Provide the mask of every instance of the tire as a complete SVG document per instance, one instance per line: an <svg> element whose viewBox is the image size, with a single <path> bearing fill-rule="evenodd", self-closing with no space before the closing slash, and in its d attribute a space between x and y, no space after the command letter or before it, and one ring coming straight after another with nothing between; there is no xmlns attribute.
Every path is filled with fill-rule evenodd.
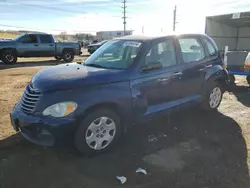
<svg viewBox="0 0 250 188"><path fill-rule="evenodd" d="M246 79L249 85L250 85L250 76L247 76Z"/></svg>
<svg viewBox="0 0 250 188"><path fill-rule="evenodd" d="M202 109L206 111L211 111L216 110L219 106L222 100L223 95L224 91L223 87L217 82L210 82L212 83L208 83L206 90L203 97L202 105Z"/></svg>
<svg viewBox="0 0 250 188"><path fill-rule="evenodd" d="M3 51L2 55L1 56L1 60L4 62L2 63L9 64L15 64L17 61L17 55L15 51L10 49L8 50Z"/></svg>
<svg viewBox="0 0 250 188"><path fill-rule="evenodd" d="M235 76L233 75L229 75L230 84L235 84Z"/></svg>
<svg viewBox="0 0 250 188"><path fill-rule="evenodd" d="M73 61L74 57L74 52L71 50L65 50L63 53L62 57L65 62L68 63Z"/></svg>
<svg viewBox="0 0 250 188"><path fill-rule="evenodd" d="M61 56L54 56L55 59L60 61L62 58Z"/></svg>
<svg viewBox="0 0 250 188"><path fill-rule="evenodd" d="M75 146L79 152L88 156L92 156L97 155L106 151L115 145L119 139L121 135L122 128L121 126L120 117L113 111L109 109L103 108L99 108L89 113L80 124L79 128L78 129L75 134L74 143L75 141Z"/></svg>

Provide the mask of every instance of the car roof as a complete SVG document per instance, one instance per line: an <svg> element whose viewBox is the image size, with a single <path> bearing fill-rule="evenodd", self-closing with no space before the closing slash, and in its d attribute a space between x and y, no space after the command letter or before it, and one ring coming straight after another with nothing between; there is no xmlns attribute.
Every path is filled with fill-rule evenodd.
<svg viewBox="0 0 250 188"><path fill-rule="evenodd" d="M141 35L133 35L125 36L113 39L116 40L130 40L145 41L149 41L161 39L168 37L193 37L191 36L195 37L200 36L198 37L202 36L206 36L207 38L207 35L205 34L181 34L177 35L172 35L158 36L152 37Z"/></svg>
<svg viewBox="0 0 250 188"><path fill-rule="evenodd" d="M41 32L28 32L23 34L34 35L52 35L47 33Z"/></svg>

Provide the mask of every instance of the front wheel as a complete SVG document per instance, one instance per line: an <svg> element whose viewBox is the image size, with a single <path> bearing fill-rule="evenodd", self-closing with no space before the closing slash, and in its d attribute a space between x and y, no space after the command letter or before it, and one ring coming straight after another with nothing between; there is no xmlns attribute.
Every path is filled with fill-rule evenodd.
<svg viewBox="0 0 250 188"><path fill-rule="evenodd" d="M213 83L212 83L208 86L207 87L202 104L202 108L207 111L209 111L214 110L218 108L222 100L223 95L223 91L222 87L219 83L215 82Z"/></svg>
<svg viewBox="0 0 250 188"><path fill-rule="evenodd" d="M3 51L3 52L1 56L1 61L2 59L3 63L8 64L15 64L17 61L17 55L15 51L13 50L7 50Z"/></svg>
<svg viewBox="0 0 250 188"><path fill-rule="evenodd" d="M73 61L74 57L74 52L70 50L66 50L63 52L63 56L62 56L64 61L68 63Z"/></svg>
<svg viewBox="0 0 250 188"><path fill-rule="evenodd" d="M75 135L75 145L78 150L79 151L84 154L91 156L104 152L113 146L118 140L121 134L121 125L119 116L113 111L109 109L101 108L103 109L97 109L87 115L86 117L81 123Z"/></svg>

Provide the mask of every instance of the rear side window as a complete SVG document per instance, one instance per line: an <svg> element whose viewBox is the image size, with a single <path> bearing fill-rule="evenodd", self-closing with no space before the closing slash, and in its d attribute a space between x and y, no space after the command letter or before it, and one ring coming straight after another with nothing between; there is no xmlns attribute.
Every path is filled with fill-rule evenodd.
<svg viewBox="0 0 250 188"><path fill-rule="evenodd" d="M19 40L23 43L37 43L37 39L36 35L25 35Z"/></svg>
<svg viewBox="0 0 250 188"><path fill-rule="evenodd" d="M181 49L182 55L183 55L183 59L185 63L196 62L205 58L205 56L204 49L202 45L198 40L199 39L193 38L180 38L179 41Z"/></svg>
<svg viewBox="0 0 250 188"><path fill-rule="evenodd" d="M52 39L50 35L40 35L40 42L43 43L52 43Z"/></svg>
<svg viewBox="0 0 250 188"><path fill-rule="evenodd" d="M210 42L209 40L205 38L204 41L207 46L209 55L212 56L216 55L216 50L212 43L211 44L211 40Z"/></svg>

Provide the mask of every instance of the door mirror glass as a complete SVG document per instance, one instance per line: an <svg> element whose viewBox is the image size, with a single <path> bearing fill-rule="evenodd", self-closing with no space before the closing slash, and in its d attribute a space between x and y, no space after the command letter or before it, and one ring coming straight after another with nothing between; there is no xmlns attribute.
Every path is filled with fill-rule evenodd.
<svg viewBox="0 0 250 188"><path fill-rule="evenodd" d="M141 69L142 72L146 72L154 70L161 69L162 67L162 65L160 61L156 61L154 62L150 62Z"/></svg>

